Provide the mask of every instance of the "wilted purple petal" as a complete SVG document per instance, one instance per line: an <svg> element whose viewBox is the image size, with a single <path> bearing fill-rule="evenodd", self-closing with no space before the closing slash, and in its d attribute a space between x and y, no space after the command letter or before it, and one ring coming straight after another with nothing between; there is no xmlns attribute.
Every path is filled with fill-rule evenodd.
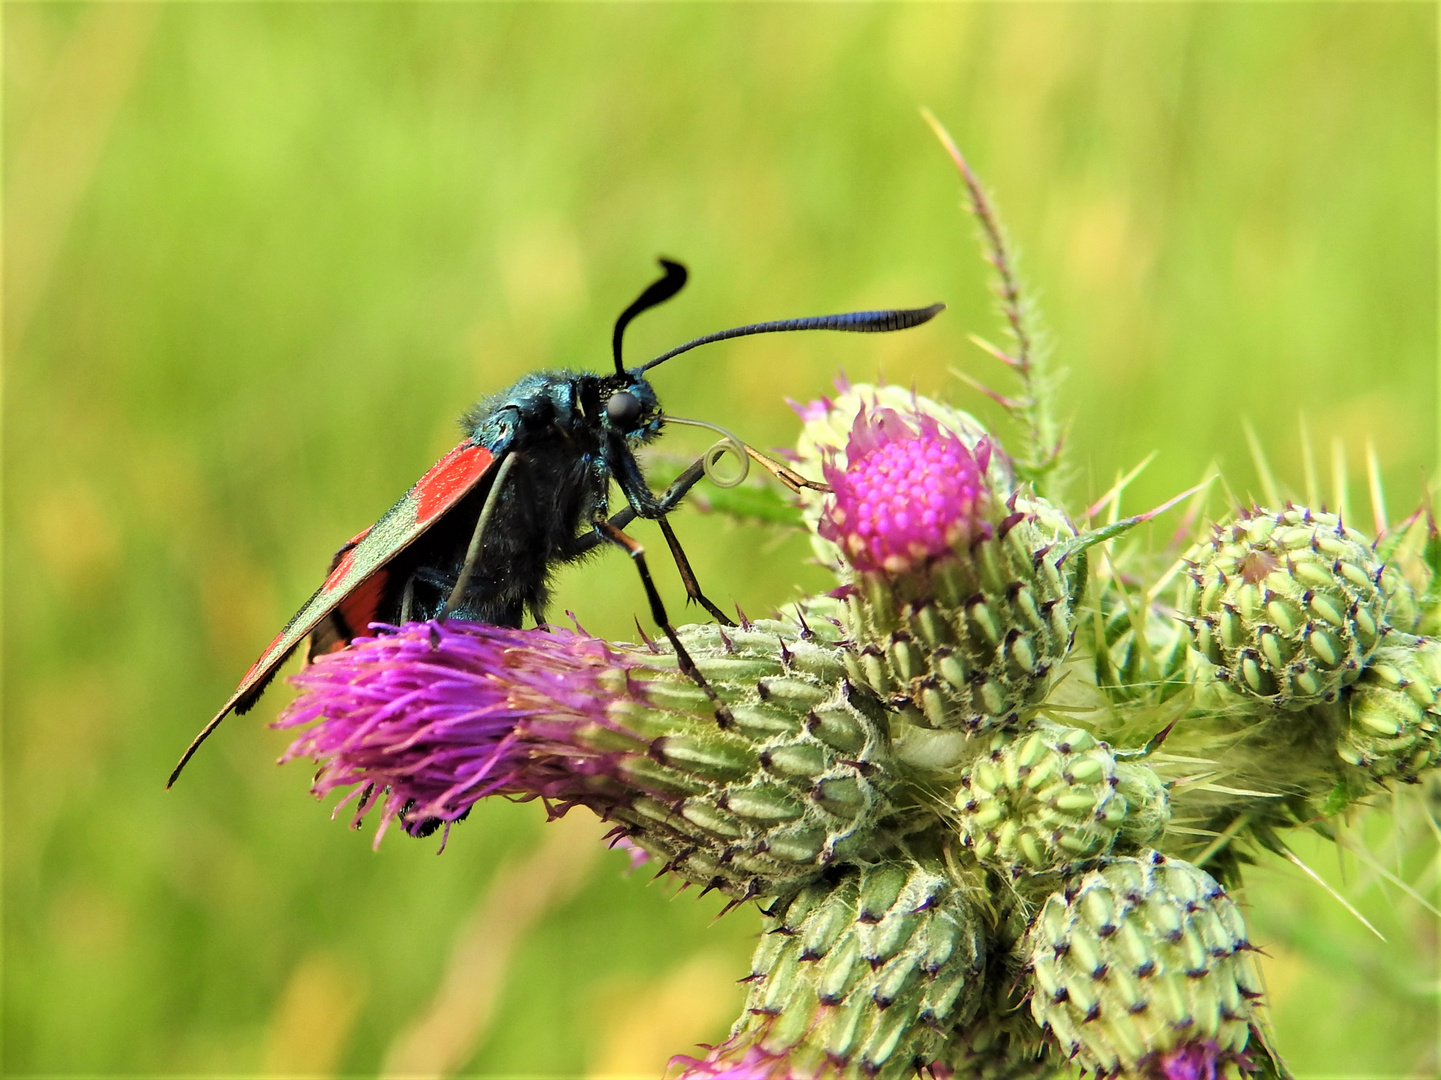
<svg viewBox="0 0 1441 1080"><path fill-rule="evenodd" d="M400 818L408 831L419 835L464 816L478 799L490 794L546 799L564 808L580 802L604 810L604 800L584 778L611 775L617 753L593 751L575 740L581 729L598 726L620 730L607 716L606 703L630 688L628 659L601 640L568 630L519 630L455 621L412 624L353 641L349 647L323 657L293 679L302 692L275 724L287 728L314 722L286 751L281 762L307 756L323 763L312 788L319 797L338 789L355 788L340 805L359 795L355 825L378 800L384 803L377 842L391 819Z"/></svg>
<svg viewBox="0 0 1441 1080"><path fill-rule="evenodd" d="M804 403L787 397L785 401L804 423L824 420L835 406L833 401L828 397Z"/></svg>
<svg viewBox="0 0 1441 1080"><path fill-rule="evenodd" d="M837 403L828 396L805 403L788 397L784 400L805 423L825 420L837 407ZM851 385L843 370L833 380L837 393L842 396L850 391Z"/></svg>

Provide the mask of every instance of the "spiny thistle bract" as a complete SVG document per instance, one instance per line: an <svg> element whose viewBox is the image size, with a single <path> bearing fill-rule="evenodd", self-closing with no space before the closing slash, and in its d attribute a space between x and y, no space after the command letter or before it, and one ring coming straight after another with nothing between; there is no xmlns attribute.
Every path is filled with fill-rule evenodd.
<svg viewBox="0 0 1441 1080"><path fill-rule="evenodd" d="M908 414L862 404L853 423L841 466L833 457L823 469L833 493L825 501L817 531L839 548L850 590L851 630L855 640L852 674L883 696L909 703L912 721L941 729L986 730L1015 722L1044 695L1071 641L1074 576L1055 547L1054 521L1074 535L1058 513L1046 517L1018 505L1014 492L994 490L988 475L995 444L984 438L972 445L917 405Z"/></svg>
<svg viewBox="0 0 1441 1080"><path fill-rule="evenodd" d="M1387 638L1388 644L1379 647L1348 696L1348 718L1337 749L1342 759L1378 780L1395 779L1412 783L1441 757L1441 641L1427 638L1414 638L1399 633Z"/></svg>
<svg viewBox="0 0 1441 1080"><path fill-rule="evenodd" d="M1417 510L1407 519L1378 538L1377 555L1385 560L1382 587L1387 596L1387 621L1392 627L1405 633L1433 637L1441 635L1441 532L1438 532L1433 512L1428 506Z"/></svg>
<svg viewBox="0 0 1441 1080"><path fill-rule="evenodd" d="M1343 688L1355 682L1386 629L1381 563L1361 534L1344 526L1336 515L1290 506L1278 512L1256 507L1215 528L1212 538L1196 546L1187 556L1191 564L1179 605L1190 621L1195 647L1232 687L1288 710L1335 700Z"/></svg>
<svg viewBox="0 0 1441 1080"><path fill-rule="evenodd" d="M356 824L375 801L384 799L382 830L392 818L419 835L464 817L477 799L491 794L546 800L554 816L580 804L618 823L617 835L626 837L684 878L737 896L775 895L798 888L838 860L864 857L877 842L882 821L891 808L887 737L875 699L847 682L837 647L815 631L769 620L727 630L712 626L685 627L681 637L704 676L729 707L734 726L721 727L707 698L664 651L618 648L577 632L509 629L453 621L408 625L325 657L295 679L303 691L278 723L288 727L318 720L289 749L285 758L313 757L324 762L313 787L317 794L350 787L359 795Z"/></svg>
<svg viewBox="0 0 1441 1080"><path fill-rule="evenodd" d="M1213 878L1191 864L1154 853L1142 857L1112 859L1048 899L1032 925L1026 945L1033 971L1034 989L1031 1006L1035 1018L1079 1064L1101 1076L1164 1076L1163 1059L1190 1054L1211 1066L1244 1060L1248 1049L1260 1055L1259 1034L1253 1035L1253 1004L1261 995L1261 985L1240 911Z"/></svg>
<svg viewBox="0 0 1441 1080"><path fill-rule="evenodd" d="M1065 1058L1035 1023L1027 1006L1022 1004L1008 1004L1005 1010L980 1013L974 1020L957 1028L940 1052L938 1060L932 1071L938 1077L950 1076L956 1080L1069 1080L1074 1075Z"/></svg>
<svg viewBox="0 0 1441 1080"><path fill-rule="evenodd" d="M968 1021L978 1005L985 949L980 920L941 865L905 860L854 868L833 875L771 905L752 967L745 1012L726 1042L709 1056L710 1067L767 1058L785 1062L788 1076L845 1078L849 1080L904 1080L935 1060L949 1030Z"/></svg>
<svg viewBox="0 0 1441 1080"><path fill-rule="evenodd" d="M990 753L963 770L956 800L958 829L964 844L979 862L1003 869L1014 878L1051 871L1065 872L1081 862L1111 853L1128 822L1132 824L1126 840L1135 847L1150 841L1165 822L1165 792L1159 780L1145 766L1117 762L1109 747L1085 730L1040 722L1018 736L999 734L992 739ZM1133 814L1128 792L1140 802Z"/></svg>

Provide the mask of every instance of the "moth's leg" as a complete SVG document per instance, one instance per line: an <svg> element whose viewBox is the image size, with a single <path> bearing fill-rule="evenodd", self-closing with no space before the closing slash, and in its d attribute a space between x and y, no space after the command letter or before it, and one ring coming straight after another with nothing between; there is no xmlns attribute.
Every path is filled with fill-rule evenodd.
<svg viewBox="0 0 1441 1080"><path fill-rule="evenodd" d="M704 475L704 458L694 461L660 496L651 496L652 504L659 509L656 516L668 513L674 509ZM632 504L608 518L609 523L622 530L639 517L643 516ZM605 540L597 533L593 532L580 540L580 551L589 550Z"/></svg>
<svg viewBox="0 0 1441 1080"><path fill-rule="evenodd" d="M723 626L735 624L703 594L687 558L665 515L673 508L704 472L705 458L696 460L666 492L655 498L656 518L666 539L690 600L702 604ZM750 458L758 463L795 494L803 490L830 491L827 485L809 480L787 466L760 453L748 444L742 444Z"/></svg>
<svg viewBox="0 0 1441 1080"><path fill-rule="evenodd" d="M485 500L470 541L460 575L438 616L440 621L446 620L461 601L481 555L485 533L498 505L500 494L510 471L517 459L516 452L507 453L500 464L494 480Z"/></svg>
<svg viewBox="0 0 1441 1080"><path fill-rule="evenodd" d="M674 649L680 670L692 679L702 690L714 706L717 722L724 729L734 725L734 718L728 708L698 669L679 639L669 619L660 596L649 573L645 559L643 545L606 519L595 522L595 528L605 541L616 544L629 554L640 575L651 609L652 617Z"/></svg>
<svg viewBox="0 0 1441 1080"><path fill-rule="evenodd" d="M665 515L677 506L704 474L704 458L695 460L660 496L651 495L651 501L656 512L653 517L660 525L687 593L689 601L699 603L723 625L735 625L702 591L687 557ZM633 503L609 518L607 523L618 529L623 529L641 515ZM589 536L581 538L578 545L578 552L589 550L604 540L598 532L592 532Z"/></svg>
<svg viewBox="0 0 1441 1080"><path fill-rule="evenodd" d="M400 613L400 620L402 624L411 623L414 604L415 576L410 574L407 578L402 595Z"/></svg>
<svg viewBox="0 0 1441 1080"><path fill-rule="evenodd" d="M704 475L704 459L699 459L690 466L659 496L652 496L653 503L662 508L661 513L667 513L674 508ZM571 554L578 557L608 540L595 530L577 538ZM642 516L632 504L608 518L608 523L618 529L623 529Z"/></svg>
<svg viewBox="0 0 1441 1080"><path fill-rule="evenodd" d="M666 517L662 516L657 521L665 538L687 594L689 601L699 603L721 624L727 626L735 626L734 622L703 594L687 557Z"/></svg>

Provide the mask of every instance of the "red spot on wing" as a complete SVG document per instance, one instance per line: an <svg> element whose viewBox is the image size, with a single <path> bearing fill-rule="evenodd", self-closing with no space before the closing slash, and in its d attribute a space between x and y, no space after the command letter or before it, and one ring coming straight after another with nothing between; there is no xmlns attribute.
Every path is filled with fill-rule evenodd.
<svg viewBox="0 0 1441 1080"><path fill-rule="evenodd" d="M416 503L416 525L425 525L442 512L448 509L483 476L493 461L493 454L484 447L469 443L463 443L443 458L416 484L412 492Z"/></svg>
<svg viewBox="0 0 1441 1080"><path fill-rule="evenodd" d="M247 683L281 642L285 636L283 629L271 642L241 680L242 688Z"/></svg>
<svg viewBox="0 0 1441 1080"><path fill-rule="evenodd" d="M373 524L362 530L344 544L337 552L333 559L330 572L322 587L323 592L333 591L348 574L354 561L356 548L374 528Z"/></svg>
<svg viewBox="0 0 1441 1080"><path fill-rule="evenodd" d="M370 623L378 621L380 607L389 573L382 568L361 582L338 604L338 611L353 635L367 634ZM341 642L341 648L349 642Z"/></svg>
<svg viewBox="0 0 1441 1080"><path fill-rule="evenodd" d="M339 586L349 573L355 559L355 548L350 546L340 557L321 588L327 592L332 591Z"/></svg>
<svg viewBox="0 0 1441 1080"><path fill-rule="evenodd" d="M334 603L316 597L292 621L292 630L279 633L242 679L237 695L274 663L278 652L297 642L318 623L324 612L336 606L354 633L364 632L377 617L387 577L385 569L377 569L356 583ZM405 542L419 534L428 523L453 505L482 478L493 462L494 456L487 448L466 442L455 448L422 477L412 490L416 519ZM320 592L335 594L353 576L358 545L372 532L373 526L360 532L342 547ZM307 614L311 615L302 626L296 622Z"/></svg>

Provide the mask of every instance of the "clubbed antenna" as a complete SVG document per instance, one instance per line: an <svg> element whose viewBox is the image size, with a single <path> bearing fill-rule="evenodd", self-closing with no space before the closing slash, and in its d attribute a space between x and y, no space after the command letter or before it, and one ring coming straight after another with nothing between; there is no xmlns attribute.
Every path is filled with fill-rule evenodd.
<svg viewBox="0 0 1441 1080"><path fill-rule="evenodd" d="M936 303L924 308L875 310L778 320L737 327L705 335L678 346L640 366L638 370L646 371L673 357L705 344L759 334L813 330L828 330L867 333L890 332L907 329L924 324L945 309L945 303Z"/></svg>
<svg viewBox="0 0 1441 1080"><path fill-rule="evenodd" d="M619 316L613 329L613 358L617 375L624 375L622 346L625 329L637 315L672 298L684 287L689 274L683 264L664 258L657 259L664 274L649 286Z"/></svg>
<svg viewBox="0 0 1441 1080"><path fill-rule="evenodd" d="M968 209L979 222L981 244L987 260L996 270L996 290L1011 346L1007 351L972 334L971 341L1011 368L1022 385L1019 396L1002 395L960 372L956 375L1000 404L1023 429L1023 451L1014 459L1018 472L1041 488L1059 463L1063 437L1056 422L1052 398L1055 382L1044 369L1045 357L1032 308L1016 272L1016 260L1010 248L1003 227L989 197L948 132L928 109L921 109L922 115L956 164L967 191Z"/></svg>

